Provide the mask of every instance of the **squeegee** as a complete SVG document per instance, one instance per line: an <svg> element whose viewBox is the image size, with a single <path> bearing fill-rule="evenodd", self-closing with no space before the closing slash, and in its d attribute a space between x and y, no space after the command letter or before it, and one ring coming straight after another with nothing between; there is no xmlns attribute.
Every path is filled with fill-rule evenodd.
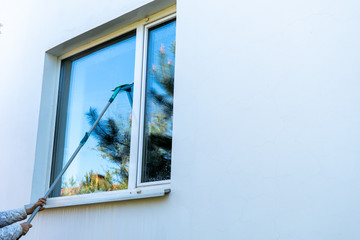
<svg viewBox="0 0 360 240"><path fill-rule="evenodd" d="M132 108L132 91L133 83L129 83L131 84L127 84L121 85L112 90L114 92L113 93L109 100L107 104L92 126L88 132L86 132L84 136L80 142L77 148L61 171L52 184L49 188L49 190L45 193L44 198L48 198L48 197L53 190L55 186L59 181L74 159L84 145L86 143L92 132L95 128L106 111L111 104L119 93L120 92L124 90L127 94ZM39 205L34 211L27 221L27 223L31 223L31 222L41 207Z"/></svg>

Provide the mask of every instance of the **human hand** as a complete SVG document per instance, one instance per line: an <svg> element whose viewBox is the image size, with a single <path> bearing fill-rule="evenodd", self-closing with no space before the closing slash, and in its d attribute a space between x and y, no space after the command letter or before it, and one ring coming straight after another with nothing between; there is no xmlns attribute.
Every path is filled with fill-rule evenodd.
<svg viewBox="0 0 360 240"><path fill-rule="evenodd" d="M46 203L46 198L40 198L31 208L27 208L26 211L26 212L28 215L33 213L38 206L41 206L40 210L38 211L40 211L44 210L44 206Z"/></svg>
<svg viewBox="0 0 360 240"><path fill-rule="evenodd" d="M22 228L22 235L26 235L29 230L32 226L32 225L26 222L22 223L20 225Z"/></svg>

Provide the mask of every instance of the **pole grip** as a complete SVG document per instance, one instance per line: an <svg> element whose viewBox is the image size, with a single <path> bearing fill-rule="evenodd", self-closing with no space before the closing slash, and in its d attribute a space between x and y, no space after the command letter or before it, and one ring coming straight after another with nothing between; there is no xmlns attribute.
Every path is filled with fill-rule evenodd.
<svg viewBox="0 0 360 240"><path fill-rule="evenodd" d="M88 132L86 132L82 140L81 139L80 145L82 145L83 146L86 142L88 139L90 135L90 133Z"/></svg>

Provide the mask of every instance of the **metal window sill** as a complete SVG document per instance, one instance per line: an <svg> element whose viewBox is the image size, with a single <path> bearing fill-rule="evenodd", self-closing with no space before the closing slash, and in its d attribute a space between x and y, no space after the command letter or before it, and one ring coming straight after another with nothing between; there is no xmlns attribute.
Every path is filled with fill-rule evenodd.
<svg viewBox="0 0 360 240"><path fill-rule="evenodd" d="M74 206L100 203L120 201L146 198L159 197L164 196L171 191L169 183L165 185L155 186L143 187L130 190L131 189L125 190L114 191L108 192L102 192L86 194L78 195L66 196L60 197L48 198L46 208L53 208Z"/></svg>

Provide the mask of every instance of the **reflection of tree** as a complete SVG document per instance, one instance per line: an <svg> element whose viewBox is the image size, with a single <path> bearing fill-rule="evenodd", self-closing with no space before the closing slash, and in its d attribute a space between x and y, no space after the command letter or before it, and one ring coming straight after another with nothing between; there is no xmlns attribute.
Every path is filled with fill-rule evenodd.
<svg viewBox="0 0 360 240"><path fill-rule="evenodd" d="M92 169L90 172L85 175L85 181L82 182L80 186L80 194L91 193L101 191L110 191L115 190L124 189L124 185L115 185L114 183L112 174L108 171L107 171L105 176L99 174L95 174Z"/></svg>
<svg viewBox="0 0 360 240"><path fill-rule="evenodd" d="M153 63L151 73L153 75L151 87L147 91L151 98L148 97L147 108L153 110L147 112L146 123L145 150L144 148L145 157L143 167L143 181L153 181L170 179L171 152L172 136L172 122L173 100L174 78L174 63L169 58L164 46L162 45L159 52L159 64L158 66ZM175 43L173 43L170 48L172 54L175 55Z"/></svg>
<svg viewBox="0 0 360 240"><path fill-rule="evenodd" d="M152 110L147 112L146 116L145 135L144 163L143 168L143 181L153 181L170 179L171 150L172 136L172 121L173 99L174 73L174 63L170 59L166 53L164 45L162 45L158 54L159 65L152 64L151 74L153 83L147 90L147 108ZM101 191L109 191L114 190L127 189L129 172L130 138L130 127L131 121L117 121L112 117L100 121L94 130L92 136L96 138L97 142L97 149L101 154L102 158L115 163L117 167L107 171L105 176L97 174L92 170L85 175L83 182L77 188L75 181L70 179L70 183L63 183L62 195L67 195L80 194ZM91 107L87 115L90 126L94 123L98 116L97 110ZM170 46L171 54L175 55L175 43ZM114 178L119 180L118 185L114 184Z"/></svg>
<svg viewBox="0 0 360 240"><path fill-rule="evenodd" d="M109 170L107 171L105 176L99 174L95 174L93 170L92 169L89 173L85 174L83 183L82 181L78 187L76 183L76 182L72 176L68 181L63 183L63 187L61 191L61 195L63 196L90 193L104 191L108 191L124 189L127 188L120 184L114 184L113 177Z"/></svg>
<svg viewBox="0 0 360 240"><path fill-rule="evenodd" d="M172 117L173 103L174 76L174 63L170 60L163 44L161 46L159 53L159 67L152 63L152 73L155 77L155 80L165 92L166 93L161 93L158 91L153 86L150 91L152 97L152 101L157 105L163 109L161 114L165 116L167 120ZM170 48L172 54L175 55L175 43L173 43Z"/></svg>
<svg viewBox="0 0 360 240"><path fill-rule="evenodd" d="M101 152L102 157L116 164L118 168L113 169L113 174L119 176L121 180L121 184L127 186L128 182L128 173L129 175L128 167L130 151L130 140L131 136L130 129L130 120L127 121L127 123L121 123L117 122L112 118L108 118L108 119L100 121L94 130L93 136L97 139L98 143L97 150ZM91 107L87 114L90 125L94 123L98 117L97 111Z"/></svg>
<svg viewBox="0 0 360 240"><path fill-rule="evenodd" d="M90 193L94 192L127 189L128 185L128 168L130 149L130 120L126 121L117 122L112 118L107 118L109 119L99 121L92 134L98 141L96 149L101 153L102 158L116 164L118 166L106 171L105 176L96 173L92 170L85 174L83 181L77 187L75 179L71 178L67 182L63 182L61 195L70 195ZM87 114L90 126L94 123L98 117L97 109L91 108Z"/></svg>

